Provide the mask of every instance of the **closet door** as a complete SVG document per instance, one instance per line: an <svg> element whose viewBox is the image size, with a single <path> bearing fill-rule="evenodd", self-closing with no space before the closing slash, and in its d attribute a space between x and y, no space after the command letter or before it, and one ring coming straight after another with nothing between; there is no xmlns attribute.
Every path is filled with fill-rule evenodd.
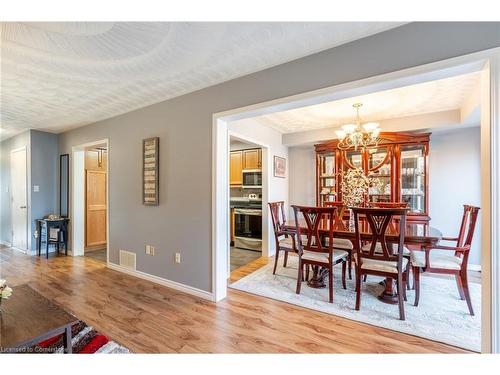
<svg viewBox="0 0 500 375"><path fill-rule="evenodd" d="M86 175L86 247L91 247L101 245L105 245L107 240L106 235L106 172L101 171L87 170Z"/></svg>

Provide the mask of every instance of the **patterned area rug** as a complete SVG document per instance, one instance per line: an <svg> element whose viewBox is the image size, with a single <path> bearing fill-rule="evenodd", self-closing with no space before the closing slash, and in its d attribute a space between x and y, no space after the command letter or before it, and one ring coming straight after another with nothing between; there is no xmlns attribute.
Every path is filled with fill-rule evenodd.
<svg viewBox="0 0 500 375"><path fill-rule="evenodd" d="M110 341L106 336L99 333L82 321L80 321L72 327L72 350L74 354L130 354L129 350L113 341ZM59 335L41 342L30 350L31 353L63 353L63 335Z"/></svg>
<svg viewBox="0 0 500 375"><path fill-rule="evenodd" d="M460 300L455 280L421 276L421 290L419 307L413 306L414 290L407 291L408 302L405 303L406 321L399 320L398 306L383 303L376 298L384 288L378 283L383 279L369 275L367 282L363 284L360 312L355 310L355 280L347 280L347 290L343 289L341 283L341 267L336 265L334 273L334 301L331 305L328 301L328 289L312 289L303 282L300 296L295 293L297 270L297 257L290 257L286 268L279 265L275 276L272 274L273 262L230 285L229 287L239 290L361 322L421 337L475 351L480 351L481 335L481 308L480 304L481 288L479 284L469 284L475 315L470 315L465 301Z"/></svg>

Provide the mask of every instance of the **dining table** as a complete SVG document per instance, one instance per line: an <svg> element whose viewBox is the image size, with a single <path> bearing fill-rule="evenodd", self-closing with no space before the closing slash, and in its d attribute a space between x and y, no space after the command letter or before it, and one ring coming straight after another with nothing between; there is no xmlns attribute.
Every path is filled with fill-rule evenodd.
<svg viewBox="0 0 500 375"><path fill-rule="evenodd" d="M431 226L427 223L417 222L405 222L405 231L404 244L412 250L420 250L424 251L426 248L435 246L442 238L442 234L440 230ZM356 237L354 226L349 224L349 220L337 219L333 226L333 237L350 240L354 244ZM387 277L383 283L385 287L383 291L378 297L381 301L391 304L398 303L397 289L393 278ZM313 267L313 274L311 280L308 281L308 286L315 288L322 288L326 287L325 278L328 277L328 270L320 267ZM389 243L399 243L399 225L395 219L387 228L386 235L386 241ZM365 220L360 220L359 225L360 237L361 241L371 242L372 236L369 225ZM330 225L328 219L324 219L320 221L319 229L319 236L325 239L328 238ZM291 233L296 233L298 227L293 220L285 225L284 230ZM303 219L299 219L299 226L301 235L307 235L308 231L307 227Z"/></svg>

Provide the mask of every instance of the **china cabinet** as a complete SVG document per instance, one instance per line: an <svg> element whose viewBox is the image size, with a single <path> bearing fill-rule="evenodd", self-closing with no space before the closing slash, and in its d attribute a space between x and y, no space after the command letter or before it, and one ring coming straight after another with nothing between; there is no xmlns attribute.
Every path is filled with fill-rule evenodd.
<svg viewBox="0 0 500 375"><path fill-rule="evenodd" d="M379 135L380 140L376 146L364 149L354 149L342 150L338 148L338 139L315 145L316 157L317 192L316 197L318 206L322 206L329 201L342 201L342 196L340 187L342 171L354 168L361 168L367 176L378 181L377 186L370 187L364 202L407 202L410 210L409 215L409 220L429 222L428 211L429 204L428 185L428 160L430 133L383 132Z"/></svg>

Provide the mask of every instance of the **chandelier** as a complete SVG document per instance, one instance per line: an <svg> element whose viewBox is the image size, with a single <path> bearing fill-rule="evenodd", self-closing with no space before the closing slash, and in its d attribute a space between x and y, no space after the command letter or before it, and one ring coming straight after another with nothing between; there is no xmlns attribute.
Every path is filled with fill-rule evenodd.
<svg viewBox="0 0 500 375"><path fill-rule="evenodd" d="M374 122L362 124L361 123L359 112L362 103L356 103L352 105L356 111L356 122L352 124L346 124L341 127L341 129L335 131L338 139L339 139L338 148L342 150L346 150L352 148L356 150L359 148L363 148L377 146L379 140L378 136L380 132L379 124Z"/></svg>

